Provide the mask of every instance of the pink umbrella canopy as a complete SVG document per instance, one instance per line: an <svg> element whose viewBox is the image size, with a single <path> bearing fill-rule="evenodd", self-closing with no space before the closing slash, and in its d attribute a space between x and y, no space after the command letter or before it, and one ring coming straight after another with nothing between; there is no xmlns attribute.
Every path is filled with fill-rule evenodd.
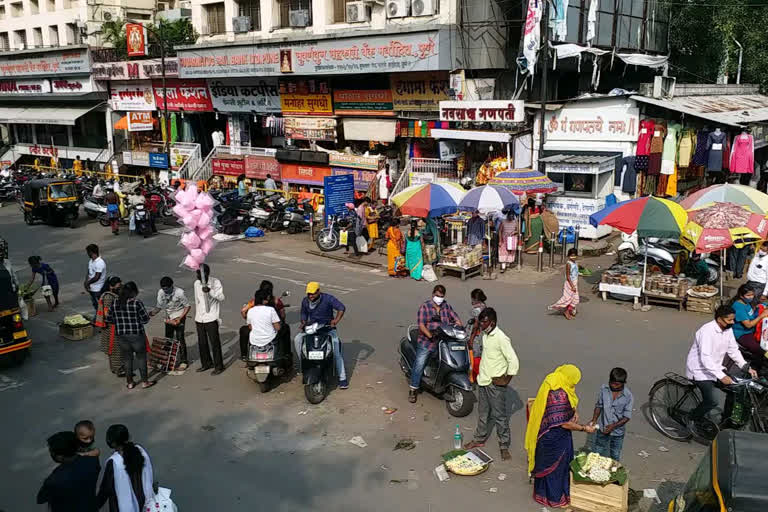
<svg viewBox="0 0 768 512"><path fill-rule="evenodd" d="M701 208L688 211L688 221L681 235L681 242L686 248L700 252L712 252L734 246L739 247L765 239L768 235L768 219L764 216L757 214L742 206L731 203L712 203Z"/></svg>

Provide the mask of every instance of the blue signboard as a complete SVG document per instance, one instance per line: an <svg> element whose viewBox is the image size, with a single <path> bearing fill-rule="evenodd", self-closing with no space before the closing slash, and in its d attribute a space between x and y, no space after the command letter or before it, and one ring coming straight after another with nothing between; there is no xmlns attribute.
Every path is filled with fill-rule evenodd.
<svg viewBox="0 0 768 512"><path fill-rule="evenodd" d="M167 169L168 167L168 157L166 153L159 153L149 152L149 166L154 168L158 168Z"/></svg>
<svg viewBox="0 0 768 512"><path fill-rule="evenodd" d="M353 203L355 189L354 176L350 174L345 175L325 176L324 180L325 223L327 223L328 216L342 214L346 211L345 203Z"/></svg>

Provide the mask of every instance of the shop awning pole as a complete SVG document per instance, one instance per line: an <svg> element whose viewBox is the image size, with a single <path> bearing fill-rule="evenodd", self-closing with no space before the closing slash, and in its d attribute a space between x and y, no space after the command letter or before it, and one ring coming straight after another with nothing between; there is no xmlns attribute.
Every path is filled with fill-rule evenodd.
<svg viewBox="0 0 768 512"><path fill-rule="evenodd" d="M723 297L723 285L724 281L723 277L724 273L723 268L723 261L725 258L725 249L721 249L720 266L720 302L722 305Z"/></svg>
<svg viewBox="0 0 768 512"><path fill-rule="evenodd" d="M508 170L512 169L511 158L511 153L510 142L508 141L506 145L507 166L507 170Z"/></svg>
<svg viewBox="0 0 768 512"><path fill-rule="evenodd" d="M643 243L644 255L643 277L642 287L643 291L646 289L647 263L648 259L648 254L647 241L646 239L644 245Z"/></svg>

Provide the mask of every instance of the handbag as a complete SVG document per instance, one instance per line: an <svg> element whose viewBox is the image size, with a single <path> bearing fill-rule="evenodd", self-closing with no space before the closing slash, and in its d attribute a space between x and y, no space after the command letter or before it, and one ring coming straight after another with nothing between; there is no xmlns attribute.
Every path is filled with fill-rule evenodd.
<svg viewBox="0 0 768 512"><path fill-rule="evenodd" d="M41 288L41 292L43 297L52 297L53 295L53 291L51 286L49 285L43 285Z"/></svg>
<svg viewBox="0 0 768 512"><path fill-rule="evenodd" d="M368 254L368 244L364 237L360 236L359 236L357 237L356 237L355 241L358 251L364 254Z"/></svg>
<svg viewBox="0 0 768 512"><path fill-rule="evenodd" d="M152 497L147 498L144 505L143 512L178 512L178 509L174 502L170 498L171 494L171 490L167 488L158 487L157 493Z"/></svg>

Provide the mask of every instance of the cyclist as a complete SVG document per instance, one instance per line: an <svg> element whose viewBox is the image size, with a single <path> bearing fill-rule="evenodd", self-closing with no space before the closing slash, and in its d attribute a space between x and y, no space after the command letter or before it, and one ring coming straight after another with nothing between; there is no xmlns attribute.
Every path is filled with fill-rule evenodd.
<svg viewBox="0 0 768 512"><path fill-rule="evenodd" d="M734 336L732 328L735 322L735 313L733 308L727 304L717 308L713 320L701 326L695 335L694 341L688 354L686 366L686 377L694 382L702 394L702 401L690 414L690 426L694 431L697 421L703 419L719 402L715 393L715 387L727 386L733 384L733 380L725 374L724 361L726 355L740 367L749 372L753 379L757 377L756 371L749 367L740 352ZM727 400L724 417L728 417L730 405Z"/></svg>

